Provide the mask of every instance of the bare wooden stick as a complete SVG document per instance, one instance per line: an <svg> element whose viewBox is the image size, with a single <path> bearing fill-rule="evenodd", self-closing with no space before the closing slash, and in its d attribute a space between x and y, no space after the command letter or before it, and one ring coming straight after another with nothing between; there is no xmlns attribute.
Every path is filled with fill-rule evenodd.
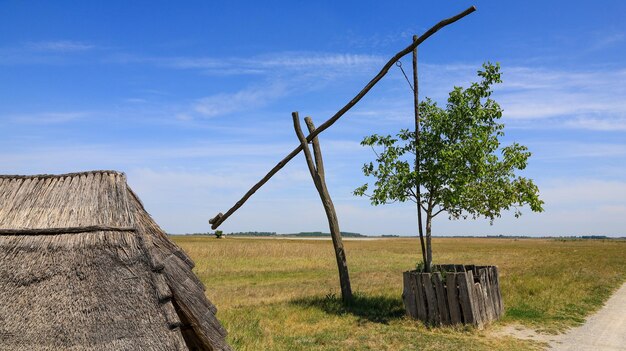
<svg viewBox="0 0 626 351"><path fill-rule="evenodd" d="M125 232L132 231L136 231L137 229L133 227L124 227L102 226L84 226L82 227L51 228L23 229L0 229L0 235L47 235L70 234L83 233L90 232L113 231Z"/></svg>
<svg viewBox="0 0 626 351"><path fill-rule="evenodd" d="M309 142L315 137L335 123L341 117L365 96L388 72L395 62L412 51L416 47L442 28L457 21L475 11L477 7L473 6L455 16L441 21L431 28L406 48L396 54L385 64L377 75L351 100L333 116L318 127L314 132L309 134L306 138ZM219 213L208 222L212 225L212 229L215 229L246 202L249 198L275 174L281 169L302 150L302 145L298 145L294 150L278 163L238 201L225 214Z"/></svg>

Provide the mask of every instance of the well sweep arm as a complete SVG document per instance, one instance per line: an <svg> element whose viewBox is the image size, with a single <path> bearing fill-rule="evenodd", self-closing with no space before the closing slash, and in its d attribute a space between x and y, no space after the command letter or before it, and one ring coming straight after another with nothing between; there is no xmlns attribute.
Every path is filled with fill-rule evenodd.
<svg viewBox="0 0 626 351"><path fill-rule="evenodd" d="M376 84L386 75L394 63L409 53L416 47L436 32L447 25L451 24L477 10L474 5L464 11L450 18L441 21L431 28L410 45L401 51L397 53L384 65L380 71L359 93L334 115L322 124L313 132L308 135L306 139L310 142L312 139L332 125L342 116L364 97L372 88ZM275 174L281 169L302 150L302 145L298 145L295 149L279 162L238 201L225 214L219 213L213 218L209 222L214 230L239 208L262 186Z"/></svg>

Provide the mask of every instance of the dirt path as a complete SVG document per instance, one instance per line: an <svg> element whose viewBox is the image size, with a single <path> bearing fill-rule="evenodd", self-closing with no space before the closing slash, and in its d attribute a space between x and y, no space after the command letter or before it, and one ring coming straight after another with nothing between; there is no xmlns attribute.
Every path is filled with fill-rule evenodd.
<svg viewBox="0 0 626 351"><path fill-rule="evenodd" d="M493 333L497 336L512 336L521 339L533 340L547 344L547 350L554 351L626 351L626 282L606 303L602 309L588 318L582 326L570 329L567 333L559 335L552 335L537 333L536 331L520 325L507 325Z"/></svg>
<svg viewBox="0 0 626 351"><path fill-rule="evenodd" d="M609 351L618 350L626 350L626 284L623 284L621 288L611 297L600 311L588 318L584 325L572 329L558 338L556 342L551 344L552 348L550 350L560 351L597 350L605 350Z"/></svg>

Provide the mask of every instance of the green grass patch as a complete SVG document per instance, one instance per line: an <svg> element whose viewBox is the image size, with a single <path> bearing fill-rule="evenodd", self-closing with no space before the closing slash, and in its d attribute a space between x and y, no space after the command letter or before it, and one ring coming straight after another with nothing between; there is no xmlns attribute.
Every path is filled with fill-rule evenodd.
<svg viewBox="0 0 626 351"><path fill-rule="evenodd" d="M388 239L369 241L344 241L353 289L357 293L354 304L345 307L340 301L337 271L331 241L273 240L196 237L172 237L196 262L195 271L207 288L206 293L219 309L218 317L229 331L228 341L238 350L525 350L540 349L540 345L509 338L494 338L487 332L464 327L429 328L404 316L401 298L403 271L413 269L420 256L418 239ZM626 241L606 240L483 239L437 238L432 241L436 263L498 265L506 314L498 324L515 323L550 332L557 332L581 323L587 315L597 310L626 279Z"/></svg>

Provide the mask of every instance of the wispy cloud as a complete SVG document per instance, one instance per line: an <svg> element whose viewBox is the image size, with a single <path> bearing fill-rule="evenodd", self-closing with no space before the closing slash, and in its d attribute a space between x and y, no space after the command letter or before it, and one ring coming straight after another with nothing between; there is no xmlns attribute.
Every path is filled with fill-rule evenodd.
<svg viewBox="0 0 626 351"><path fill-rule="evenodd" d="M262 107L279 98L286 94L286 90L284 84L278 83L272 83L267 86L253 87L246 88L235 93L222 93L202 98L197 101L194 105L194 111L206 117L212 117L250 110L256 108Z"/></svg>
<svg viewBox="0 0 626 351"><path fill-rule="evenodd" d="M612 47L626 40L626 34L619 32L621 33L613 33L611 34L601 33L597 35L598 38L592 44L590 48L591 51L596 51L601 50Z"/></svg>
<svg viewBox="0 0 626 351"><path fill-rule="evenodd" d="M57 40L55 41L51 41L29 42L25 45L27 48L38 51L61 52L70 52L85 51L90 50L96 48L96 46L88 43L78 41L66 40Z"/></svg>
<svg viewBox="0 0 626 351"><path fill-rule="evenodd" d="M626 102L623 98L626 94L626 69L575 72L558 70L536 69L521 67L508 69L504 68L506 74L504 78L506 82L497 94L498 100L504 108L506 117L511 121L519 120L526 125L533 124L538 128L548 127L567 128L607 131L626 131ZM543 122L532 122L532 120L542 120Z"/></svg>
<svg viewBox="0 0 626 351"><path fill-rule="evenodd" d="M376 65L383 62L383 58L379 56L373 55L345 54L303 53L296 52L292 53L287 52L258 57L250 60L250 64L264 67L295 68L322 67L342 67L365 66Z"/></svg>
<svg viewBox="0 0 626 351"><path fill-rule="evenodd" d="M504 110L504 117L508 125L518 128L554 128L579 129L603 131L626 131L626 88L626 69L601 67L585 70L570 70L523 66L508 66L504 64L502 68L504 83L496 86L494 96ZM447 94L453 86L468 86L470 82L478 80L475 73L482 65L478 63L474 64L443 65L424 63L420 76L420 93L442 103L447 99ZM405 108L402 103L392 103L384 105Z"/></svg>
<svg viewBox="0 0 626 351"><path fill-rule="evenodd" d="M589 158L595 159L604 158L616 159L626 157L626 144L622 143L590 142L580 142L557 140L558 141L536 142L533 143L533 148L537 151L537 155L532 158L536 160L561 160L566 159Z"/></svg>
<svg viewBox="0 0 626 351"><path fill-rule="evenodd" d="M31 124L61 124L71 122L82 119L90 115L90 112L82 111L76 112L47 112L31 114L27 114L11 115L3 117L16 123Z"/></svg>
<svg viewBox="0 0 626 351"><path fill-rule="evenodd" d="M183 56L165 57L151 57L127 54L115 54L106 59L106 61L123 64L149 63L157 66L175 69L197 69L209 74L224 75L258 74L263 73L274 73L277 69L293 71L292 70L353 68L380 64L384 58L376 55L370 55L343 53L290 52L280 52L276 53L244 58L240 57L187 57Z"/></svg>
<svg viewBox="0 0 626 351"><path fill-rule="evenodd" d="M579 117L565 122L565 126L577 129L582 129L600 131L618 131L622 132L626 131L626 113L620 116L613 116L609 118L587 117Z"/></svg>

